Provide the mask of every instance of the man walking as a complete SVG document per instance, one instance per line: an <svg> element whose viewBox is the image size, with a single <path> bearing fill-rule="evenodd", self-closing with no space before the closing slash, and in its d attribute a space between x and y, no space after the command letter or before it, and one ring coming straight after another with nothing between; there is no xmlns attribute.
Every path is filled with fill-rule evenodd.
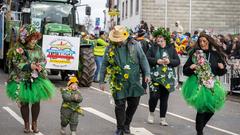
<svg viewBox="0 0 240 135"><path fill-rule="evenodd" d="M110 87L115 103L115 113L117 121L117 129L114 135L122 135L125 133L130 135L130 125L131 121L139 103L140 97L144 94L144 90L140 83L140 69L143 69L145 76L145 82L150 82L150 69L149 64L145 55L139 43L132 38L129 38L129 35L125 27L121 26L115 26L113 30L109 33L109 38L111 42L107 49L106 49L100 73L100 89L105 91L104 79L105 81L105 72L109 77L109 81ZM126 108L126 101L128 106Z"/></svg>

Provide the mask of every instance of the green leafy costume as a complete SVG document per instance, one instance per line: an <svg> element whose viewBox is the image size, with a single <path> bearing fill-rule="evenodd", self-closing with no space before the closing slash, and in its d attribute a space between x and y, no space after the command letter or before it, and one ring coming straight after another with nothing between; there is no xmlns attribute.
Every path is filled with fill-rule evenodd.
<svg viewBox="0 0 240 135"><path fill-rule="evenodd" d="M7 83L6 90L7 94L9 98L15 101L19 101L25 103L29 103L33 104L38 102L42 100L46 100L52 98L55 92L55 87L47 78L47 73L45 69L46 60L41 48L41 47L36 44L34 48L31 49L27 47L27 43L23 42L22 43L18 42L14 47L9 50L7 55L9 62L10 75ZM41 65L42 69L40 72L36 70L33 71L31 68L31 63L38 63ZM34 28L33 30L31 26L27 32L28 36L30 33L34 33Z"/></svg>
<svg viewBox="0 0 240 135"><path fill-rule="evenodd" d="M76 90L65 89L61 90L63 100L61 108L61 125L62 127L66 127L69 123L71 131L76 131L76 130L78 123L79 119L78 121L79 114L82 115L83 115L83 111L80 106L79 104L81 103L83 99L81 94L79 90ZM78 98L74 97L77 95Z"/></svg>

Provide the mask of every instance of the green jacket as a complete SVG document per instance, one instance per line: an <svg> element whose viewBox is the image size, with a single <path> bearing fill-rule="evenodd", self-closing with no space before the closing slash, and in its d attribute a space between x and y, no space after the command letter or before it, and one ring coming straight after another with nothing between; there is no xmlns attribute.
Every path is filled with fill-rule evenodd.
<svg viewBox="0 0 240 135"><path fill-rule="evenodd" d="M108 47L107 48L105 52L104 58L100 72L100 83L103 83L105 79L105 74L107 70L111 70L112 73L108 74L110 75L109 80L110 85L114 99L121 99L129 97L138 97L143 95L144 94L144 90L141 84L140 83L140 69L144 70L142 72L147 76L145 77L150 77L150 69L149 64L140 44L136 41L134 40L130 40L120 46L112 45L112 44ZM118 89L116 88L114 84L120 84L123 86ZM113 59L111 59L110 55L111 49L114 54ZM113 63L113 61L116 66L114 67L112 63ZM118 69L119 66L119 70L112 70L110 69ZM127 79L125 78L125 74L127 74ZM130 67L127 70L126 67Z"/></svg>
<svg viewBox="0 0 240 135"><path fill-rule="evenodd" d="M83 99L81 94L79 90L62 89L61 89L62 97L63 101L62 104L62 108L66 108L79 113L82 114L82 110L79 104L81 103ZM75 98L76 94L78 97L79 98Z"/></svg>

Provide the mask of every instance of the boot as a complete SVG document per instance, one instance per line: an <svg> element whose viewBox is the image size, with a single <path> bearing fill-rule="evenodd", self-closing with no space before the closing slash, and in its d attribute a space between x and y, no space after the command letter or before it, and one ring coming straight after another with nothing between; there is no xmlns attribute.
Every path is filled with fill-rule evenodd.
<svg viewBox="0 0 240 135"><path fill-rule="evenodd" d="M65 127L61 127L60 133L62 134L60 135L66 135L66 128Z"/></svg>
<svg viewBox="0 0 240 135"><path fill-rule="evenodd" d="M76 135L76 131L72 131L71 134L72 135Z"/></svg>
<svg viewBox="0 0 240 135"><path fill-rule="evenodd" d="M25 122L24 125L24 133L30 133L30 126L29 122Z"/></svg>
<svg viewBox="0 0 240 135"><path fill-rule="evenodd" d="M39 131L37 127L37 121L33 121L32 124L32 129L33 133L38 133Z"/></svg>
<svg viewBox="0 0 240 135"><path fill-rule="evenodd" d="M164 126L168 126L168 123L166 122L166 118L162 117L164 118L159 118L161 119L160 124L160 125Z"/></svg>
<svg viewBox="0 0 240 135"><path fill-rule="evenodd" d="M148 123L153 124L154 122L154 112L149 112L148 119Z"/></svg>

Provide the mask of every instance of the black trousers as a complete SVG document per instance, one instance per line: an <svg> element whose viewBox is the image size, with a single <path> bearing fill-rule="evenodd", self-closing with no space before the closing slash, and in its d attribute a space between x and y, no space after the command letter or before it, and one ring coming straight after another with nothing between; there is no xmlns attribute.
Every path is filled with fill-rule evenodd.
<svg viewBox="0 0 240 135"><path fill-rule="evenodd" d="M203 134L203 130L207 123L214 114L213 112L205 112L203 113L197 112L196 119L196 127L197 135L202 135Z"/></svg>
<svg viewBox="0 0 240 135"><path fill-rule="evenodd" d="M115 100L115 113L117 121L117 128L120 129L124 129L124 126L130 126L130 124L132 120L134 114L139 104L140 97L130 97L123 99L119 100ZM126 106L126 101L127 103L127 109Z"/></svg>
<svg viewBox="0 0 240 135"><path fill-rule="evenodd" d="M159 99L160 101L160 117L165 117L166 115L167 110L168 106L169 91L163 86L160 85L158 91L156 92L150 92L149 105L149 110L150 112L154 112L158 102Z"/></svg>

